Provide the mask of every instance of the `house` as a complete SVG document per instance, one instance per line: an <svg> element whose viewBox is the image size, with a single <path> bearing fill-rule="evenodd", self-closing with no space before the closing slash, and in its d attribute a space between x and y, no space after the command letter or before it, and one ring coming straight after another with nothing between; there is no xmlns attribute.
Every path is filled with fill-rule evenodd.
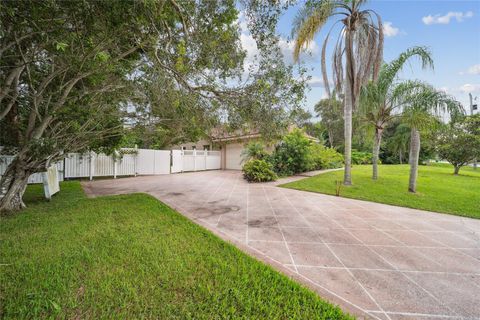
<svg viewBox="0 0 480 320"><path fill-rule="evenodd" d="M221 152L221 169L234 170L241 170L243 165L242 153L249 142L257 140L263 141L260 132L253 130L246 131L241 129L233 132L229 132L221 128L217 128L212 130L210 139L204 139L194 142L184 143L169 147L172 149L191 150L215 150ZM271 144L266 144L267 151L273 151L275 145ZM318 142L317 138L304 134L312 141ZM292 126L289 131L293 130Z"/></svg>

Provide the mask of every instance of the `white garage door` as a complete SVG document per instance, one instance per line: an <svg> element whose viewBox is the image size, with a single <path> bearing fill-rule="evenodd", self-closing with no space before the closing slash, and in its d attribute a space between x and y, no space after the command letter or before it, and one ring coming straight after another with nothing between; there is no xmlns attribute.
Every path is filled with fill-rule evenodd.
<svg viewBox="0 0 480 320"><path fill-rule="evenodd" d="M241 156L241 152L244 150L243 144L239 143L235 143L233 144L227 144L226 147L226 153L225 151L226 157L226 169L242 170Z"/></svg>

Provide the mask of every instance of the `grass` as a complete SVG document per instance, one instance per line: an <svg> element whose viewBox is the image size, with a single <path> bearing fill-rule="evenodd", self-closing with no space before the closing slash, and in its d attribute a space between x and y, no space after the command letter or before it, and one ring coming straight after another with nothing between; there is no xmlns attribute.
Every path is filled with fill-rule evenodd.
<svg viewBox="0 0 480 320"><path fill-rule="evenodd" d="M66 182L61 184L61 192L50 202L43 201L41 186L29 186L25 198L28 208L15 216L0 218L0 319L204 319L353 319L338 308L324 301L316 294L235 248L152 197L142 194L102 197L94 199L86 199L78 182Z"/></svg>
<svg viewBox="0 0 480 320"><path fill-rule="evenodd" d="M445 164L432 164L428 166L420 166L417 184L417 194L408 193L409 165L379 165L379 178L376 182L371 179L372 166L354 166L352 170L353 186L341 186L340 195L344 197L364 200L432 211L480 219L480 169L474 170L470 167L461 168L459 176L453 176L453 166ZM335 182L343 179L343 170L341 171L329 172L309 178L285 184L283 187L335 195Z"/></svg>

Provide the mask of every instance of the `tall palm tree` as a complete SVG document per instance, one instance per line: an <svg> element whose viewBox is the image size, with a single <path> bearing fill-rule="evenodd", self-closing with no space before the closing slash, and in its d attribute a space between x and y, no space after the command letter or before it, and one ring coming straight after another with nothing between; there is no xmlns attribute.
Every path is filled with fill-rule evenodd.
<svg viewBox="0 0 480 320"><path fill-rule="evenodd" d="M448 113L453 116L459 113L464 112L461 104L452 97L441 91L439 91L430 85L420 82L415 82L416 87L407 94L403 96L401 104L403 109L402 117L402 121L409 126L411 130L410 137L410 146L409 157L410 167L409 184L408 191L416 193L416 184L418 172L419 155L421 146L420 137L420 130L434 126L438 123L437 118L442 113Z"/></svg>
<svg viewBox="0 0 480 320"><path fill-rule="evenodd" d="M398 73L402 70L404 64L412 58L417 57L421 60L422 68L433 67L433 62L430 52L424 47L413 47L400 54L398 58L382 66L376 81L371 81L362 88L360 100L360 111L366 122L372 125L375 130L372 157L373 170L372 175L372 179L376 180L378 177L378 165L379 153L383 132L386 126L395 117L399 114L395 113L397 106L398 95L408 93L404 91L409 88L396 82Z"/></svg>
<svg viewBox="0 0 480 320"><path fill-rule="evenodd" d="M331 34L336 26L340 26L333 52L332 62L333 66L333 81L337 92L344 92L344 112L345 158L344 185L351 185L351 156L352 134L352 112L357 107L361 88L371 76L376 81L383 57L383 44L384 40L382 20L378 14L372 10L360 8L367 0L309 0L298 13L294 21L292 34L295 39L294 59L297 60L302 49L310 43L330 18L337 18L328 32L323 42L321 56L322 75L326 92L330 95L330 91L325 60L326 48Z"/></svg>

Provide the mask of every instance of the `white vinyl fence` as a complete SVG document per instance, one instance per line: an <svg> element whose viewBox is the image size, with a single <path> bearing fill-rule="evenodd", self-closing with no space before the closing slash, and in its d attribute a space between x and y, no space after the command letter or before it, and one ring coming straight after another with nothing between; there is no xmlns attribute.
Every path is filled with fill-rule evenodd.
<svg viewBox="0 0 480 320"><path fill-rule="evenodd" d="M71 178L81 178L108 177L146 175L152 175L178 173L188 171L196 171L220 169L221 165L221 155L219 151L174 150L130 149L121 149L122 155L113 156L102 154L97 154L93 152L83 154L77 153L71 153L67 154L63 161L59 161L56 165L59 173L59 181ZM13 162L14 156L0 156L0 177L6 169L9 163ZM29 183L43 183L42 173L31 174L29 179Z"/></svg>

